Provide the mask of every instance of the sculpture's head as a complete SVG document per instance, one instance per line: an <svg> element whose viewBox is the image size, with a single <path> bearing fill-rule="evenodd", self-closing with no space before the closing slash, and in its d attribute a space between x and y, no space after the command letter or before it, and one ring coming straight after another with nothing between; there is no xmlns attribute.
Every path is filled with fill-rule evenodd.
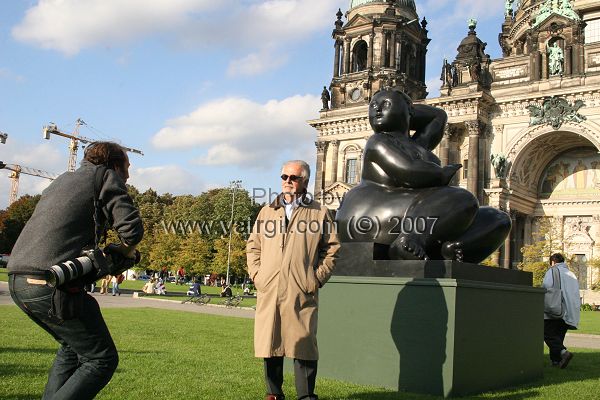
<svg viewBox="0 0 600 400"><path fill-rule="evenodd" d="M387 132L398 132L404 134L408 134L410 125L410 119L413 114L413 110L412 101L408 95L398 90L386 88L376 93L371 100L369 107L369 121L371 126L376 133Z"/></svg>

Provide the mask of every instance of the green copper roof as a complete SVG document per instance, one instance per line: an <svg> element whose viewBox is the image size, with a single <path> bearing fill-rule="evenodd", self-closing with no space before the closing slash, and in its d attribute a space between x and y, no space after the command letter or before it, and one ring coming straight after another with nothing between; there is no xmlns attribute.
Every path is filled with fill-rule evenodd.
<svg viewBox="0 0 600 400"><path fill-rule="evenodd" d="M350 9L366 4L371 3L384 3L387 1L383 0L351 0L350 3ZM395 0L394 2L396 6L410 8L411 10L416 11L416 6L414 0Z"/></svg>

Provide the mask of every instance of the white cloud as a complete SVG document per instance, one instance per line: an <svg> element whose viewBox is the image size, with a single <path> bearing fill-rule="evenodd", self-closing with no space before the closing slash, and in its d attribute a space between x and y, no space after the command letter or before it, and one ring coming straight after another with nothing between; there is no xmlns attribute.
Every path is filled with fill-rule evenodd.
<svg viewBox="0 0 600 400"><path fill-rule="evenodd" d="M224 44L235 46L240 45L255 49L288 44L290 40L303 38L331 22L340 0L269 0L265 1L203 0L40 0L37 4L28 10L24 18L12 31L14 37L18 40L30 43L43 48L56 50L72 55L86 48L96 46L120 46L124 43L160 33L170 36L175 41L185 45L219 46Z"/></svg>
<svg viewBox="0 0 600 400"><path fill-rule="evenodd" d="M207 189L206 185L193 173L177 165L168 165L164 166L158 166L143 168L134 168L130 169L130 176L128 183L134 186L140 191L144 191L151 188L159 193L184 194L198 194Z"/></svg>
<svg viewBox="0 0 600 400"><path fill-rule="evenodd" d="M170 120L152 139L152 143L155 147L163 149L185 149L194 148L204 153L194 161L201 164L212 165L228 164L248 167L268 168L286 151L300 152L306 147L314 152L313 142L315 135L314 130L305 121L317 117L320 101L318 97L310 95L289 97L283 100L271 100L263 104L242 98L234 97L217 100L202 105L189 114Z"/></svg>
<svg viewBox="0 0 600 400"><path fill-rule="evenodd" d="M286 63L288 59L288 55L274 54L265 50L264 51L249 54L241 59L233 60L229 64L227 73L229 77L244 76L255 76L271 70L275 70Z"/></svg>
<svg viewBox="0 0 600 400"><path fill-rule="evenodd" d="M212 0L126 0L39 0L38 4L27 10L25 17L12 31L13 36L18 40L31 43L46 49L54 49L70 55L74 54L87 47L99 45L121 45L123 41L129 41L160 32L166 32L183 23L194 13L200 13L215 7ZM228 2L221 0L219 6Z"/></svg>

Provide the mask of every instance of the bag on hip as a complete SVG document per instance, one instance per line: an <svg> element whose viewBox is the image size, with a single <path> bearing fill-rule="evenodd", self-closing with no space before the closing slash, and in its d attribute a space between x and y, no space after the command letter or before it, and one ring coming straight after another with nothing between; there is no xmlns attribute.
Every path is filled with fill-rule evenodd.
<svg viewBox="0 0 600 400"><path fill-rule="evenodd" d="M562 319L565 315L565 309L563 300L562 295L561 287L560 274L557 267L551 267L552 273L553 283L552 287L548 288L545 294L544 301L544 313L552 319Z"/></svg>

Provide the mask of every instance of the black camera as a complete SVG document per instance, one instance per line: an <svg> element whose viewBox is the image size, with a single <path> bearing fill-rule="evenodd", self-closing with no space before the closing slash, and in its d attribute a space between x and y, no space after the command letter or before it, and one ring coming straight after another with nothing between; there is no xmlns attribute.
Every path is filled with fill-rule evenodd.
<svg viewBox="0 0 600 400"><path fill-rule="evenodd" d="M85 276L88 277L90 282L95 281L107 275L117 275L132 267L140 261L140 255L139 251L135 250L135 258L126 257L116 250L119 246L116 244L109 244L103 249L84 250L81 256L74 259L65 261L52 266L47 270L46 275L47 286L56 287Z"/></svg>

